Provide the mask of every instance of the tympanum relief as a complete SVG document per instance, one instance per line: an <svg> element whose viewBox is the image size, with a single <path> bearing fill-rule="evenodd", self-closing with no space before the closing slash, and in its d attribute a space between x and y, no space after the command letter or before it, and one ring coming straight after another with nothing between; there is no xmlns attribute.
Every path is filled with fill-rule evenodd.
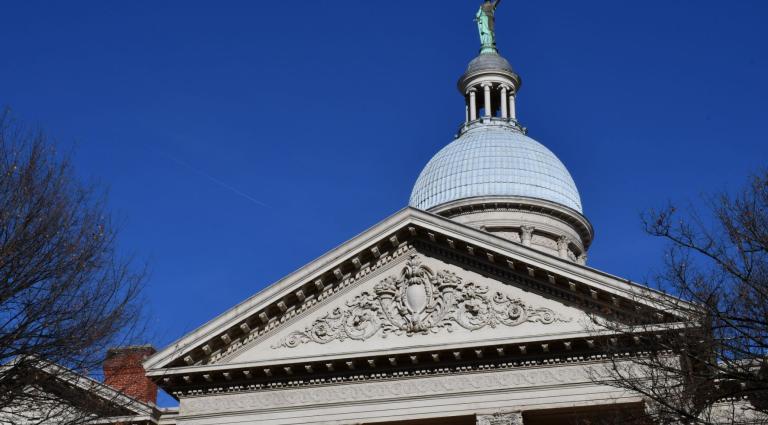
<svg viewBox="0 0 768 425"><path fill-rule="evenodd" d="M341 307L337 307L302 330L291 332L271 348L291 348L308 343L326 344L333 341L356 340L366 340L376 336L384 338L390 335L412 335L445 332L452 332L457 326L472 331L488 327L493 328L500 326L514 327L527 322L535 322L547 325L557 322L569 322L571 318L561 316L549 308L531 306L521 300L498 291L493 292L488 287L465 280L448 270L434 271L422 263L418 256L413 254L397 277L389 276L375 285L372 291L364 291Z"/></svg>

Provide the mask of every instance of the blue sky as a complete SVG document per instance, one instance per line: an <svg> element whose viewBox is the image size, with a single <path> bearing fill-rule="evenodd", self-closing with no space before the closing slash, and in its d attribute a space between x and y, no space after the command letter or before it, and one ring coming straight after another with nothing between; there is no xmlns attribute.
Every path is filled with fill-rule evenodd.
<svg viewBox="0 0 768 425"><path fill-rule="evenodd" d="M18 118L45 128L64 152L72 152L79 175L102 182L110 191L111 205L120 225L122 250L149 264L151 274L146 293L154 333L147 338L160 348L309 261L405 206L417 175L432 155L450 141L464 114L462 98L455 89L456 80L479 49L473 18L478 1L407 1L52 2L4 1L0 18L0 105L10 105ZM498 46L523 78L517 114L531 136L552 149L568 167L580 190L585 213L596 229L589 265L641 282L660 266L662 245L642 233L638 214L649 208L697 200L701 194L733 189L768 161L765 127L768 104L768 1L522 1L504 0L497 13Z"/></svg>

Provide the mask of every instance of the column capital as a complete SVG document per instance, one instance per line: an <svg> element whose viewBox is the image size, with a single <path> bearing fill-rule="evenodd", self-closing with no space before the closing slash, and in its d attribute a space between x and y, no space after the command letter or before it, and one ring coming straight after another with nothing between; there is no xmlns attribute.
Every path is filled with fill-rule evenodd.
<svg viewBox="0 0 768 425"><path fill-rule="evenodd" d="M528 225L524 225L520 227L521 233L524 237L529 238L531 237L536 227Z"/></svg>
<svg viewBox="0 0 768 425"><path fill-rule="evenodd" d="M500 412L492 414L476 414L476 425L523 425L523 418L521 412L517 411L518 412L512 412L506 413Z"/></svg>
<svg viewBox="0 0 768 425"><path fill-rule="evenodd" d="M511 87L509 85L505 84L500 84L498 88L500 90L505 90L510 91L511 89Z"/></svg>
<svg viewBox="0 0 768 425"><path fill-rule="evenodd" d="M525 246L530 246L531 244L533 233L535 229L533 226L521 226L520 229L520 233L521 243Z"/></svg>
<svg viewBox="0 0 768 425"><path fill-rule="evenodd" d="M474 93L478 91L476 87L471 87L466 90L466 94Z"/></svg>
<svg viewBox="0 0 768 425"><path fill-rule="evenodd" d="M480 86L484 88L489 87L489 88L493 86L493 82L485 81L480 84Z"/></svg>

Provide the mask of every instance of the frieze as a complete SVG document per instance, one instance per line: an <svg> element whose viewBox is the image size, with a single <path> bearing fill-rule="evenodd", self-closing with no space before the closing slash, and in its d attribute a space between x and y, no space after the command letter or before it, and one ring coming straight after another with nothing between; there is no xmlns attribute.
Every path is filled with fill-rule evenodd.
<svg viewBox="0 0 768 425"><path fill-rule="evenodd" d="M477 415L476 425L523 425L523 418L521 412L514 412L508 413L499 412L489 415Z"/></svg>
<svg viewBox="0 0 768 425"><path fill-rule="evenodd" d="M543 369L463 374L435 377L397 380L393 381L323 386L312 388L261 391L215 396L194 397L181 399L181 411L184 416L222 412L244 411L324 404L374 401L417 396L425 396L468 392L497 391L529 387L536 387L591 382L589 366L563 366Z"/></svg>
<svg viewBox="0 0 768 425"><path fill-rule="evenodd" d="M271 348L293 348L309 342L324 344L334 341L355 340L366 340L377 335L384 338L390 335L408 335L436 333L443 331L452 332L456 326L472 331L487 327L507 326L512 327L528 322L536 322L547 325L557 322L571 321L548 308L534 307L501 292L491 292L488 287L469 282L447 270L435 272L423 264L415 253L405 265L398 277L387 277L374 286L373 291L364 291L342 307L338 307L302 330L291 332Z"/></svg>
<svg viewBox="0 0 768 425"><path fill-rule="evenodd" d="M532 244L542 246L549 248L553 250L558 250L558 244L555 240L539 235L533 235L531 240Z"/></svg>

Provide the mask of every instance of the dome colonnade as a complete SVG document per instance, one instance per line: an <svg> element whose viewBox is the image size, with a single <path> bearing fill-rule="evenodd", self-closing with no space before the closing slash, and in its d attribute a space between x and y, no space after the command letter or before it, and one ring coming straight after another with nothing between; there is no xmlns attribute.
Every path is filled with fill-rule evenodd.
<svg viewBox="0 0 768 425"><path fill-rule="evenodd" d="M516 120L515 96L521 84L519 76L515 74L508 62L495 52L481 54L470 63L465 73L458 82L458 90L465 95L465 125L479 119L496 117L505 120ZM482 104L479 103L478 97L482 97Z"/></svg>

